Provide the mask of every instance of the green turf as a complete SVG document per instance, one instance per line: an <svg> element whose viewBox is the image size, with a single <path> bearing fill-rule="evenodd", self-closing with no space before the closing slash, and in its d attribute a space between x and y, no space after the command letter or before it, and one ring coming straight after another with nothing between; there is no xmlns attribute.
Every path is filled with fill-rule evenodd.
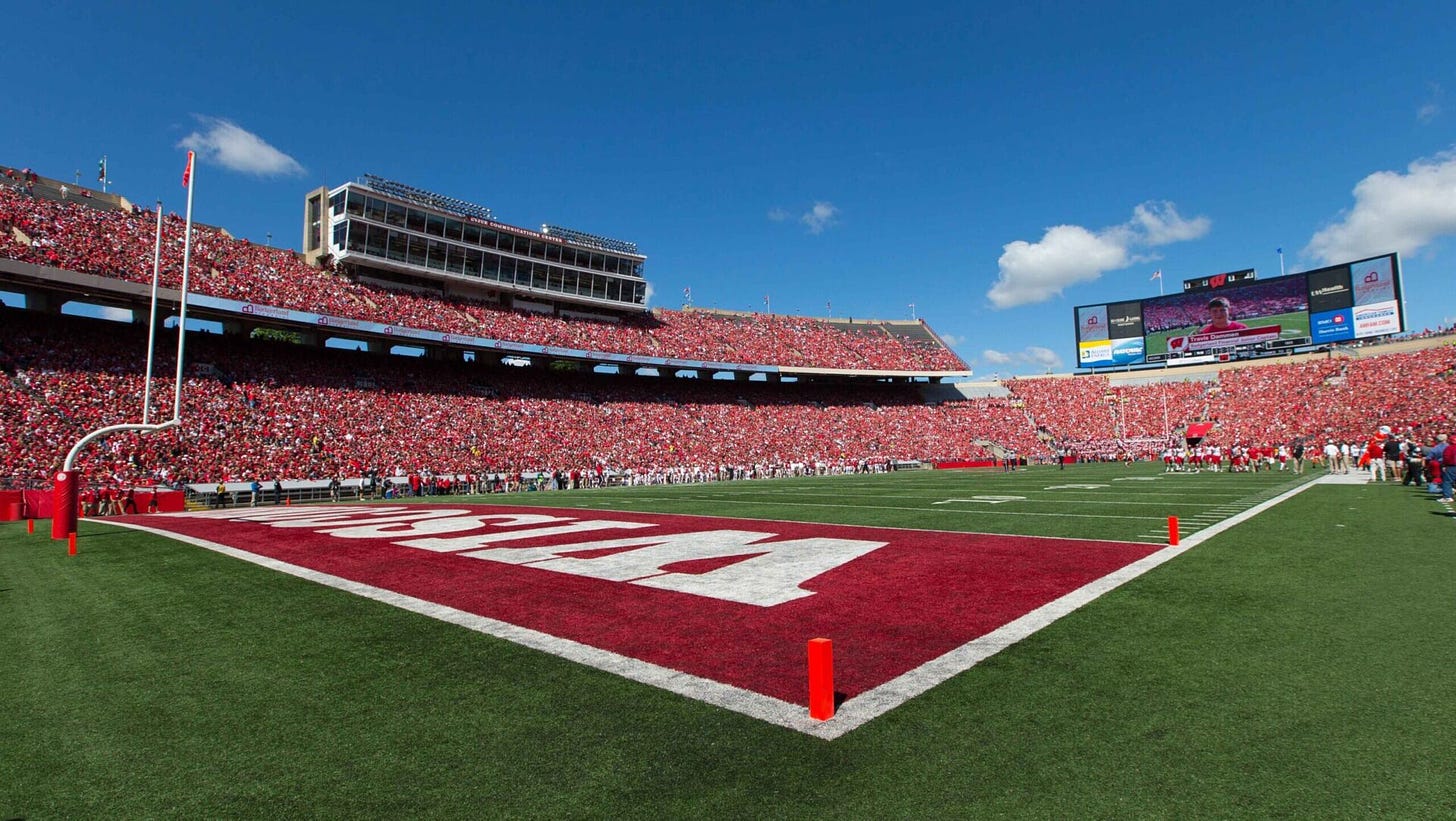
<svg viewBox="0 0 1456 821"><path fill-rule="evenodd" d="M1379 486L1318 486L1203 544L907 704L830 743L204 550L91 522L83 523L79 555L18 525L0 525L0 727L0 817L434 816L633 817L910 817L1011 815L1025 817L1448 817L1456 812L1456 731L1449 720L1456 641L1449 599L1456 582L1456 523L1420 492ZM1147 465L1017 473L923 473L707 486L520 495L507 501L651 509L1016 532L1077 530L1111 538L1114 525L1086 513L1149 501L1160 516L1231 487L1245 506L1290 484L1290 476L1192 476L1153 482L1111 482L1121 475L1155 476ZM1032 495L1077 519L943 512L928 503L969 490L985 495ZM1118 498L1043 489L1071 478L1109 486ZM1179 481L1186 492L1157 496Z"/></svg>
<svg viewBox="0 0 1456 821"><path fill-rule="evenodd" d="M1165 543L1169 516L1178 516L1183 535L1201 529L1200 517L1219 520L1291 489L1321 473L1313 470L1299 477L1289 472L1164 474L1161 465L1077 465L1062 469L1042 465L1007 473L1000 470L912 471L895 474L796 478L783 480L603 489L568 493L547 492L470 497L471 502L585 507L867 525ZM447 504L458 497L429 500Z"/></svg>
<svg viewBox="0 0 1456 821"><path fill-rule="evenodd" d="M1309 317L1303 310L1279 315L1275 315L1254 319L1234 317L1235 319L1253 327L1276 325L1281 327L1280 337L1287 340L1310 336ZM1167 340L1174 336L1187 336L1197 333L1202 327L1202 323L1148 334L1145 341L1146 354L1151 355L1166 353L1168 349Z"/></svg>

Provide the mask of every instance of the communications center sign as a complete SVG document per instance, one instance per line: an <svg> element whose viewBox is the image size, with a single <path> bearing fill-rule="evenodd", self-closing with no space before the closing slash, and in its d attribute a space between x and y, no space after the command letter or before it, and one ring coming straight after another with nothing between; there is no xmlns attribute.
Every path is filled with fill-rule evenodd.
<svg viewBox="0 0 1456 821"><path fill-rule="evenodd" d="M1197 286L1180 293L1133 301L1076 307L1078 364L1087 368L1136 365L1190 357L1227 358L1237 351L1259 351L1295 348L1389 335L1403 331L1397 255L1388 255L1265 280L1248 279L1249 270L1189 281Z"/></svg>

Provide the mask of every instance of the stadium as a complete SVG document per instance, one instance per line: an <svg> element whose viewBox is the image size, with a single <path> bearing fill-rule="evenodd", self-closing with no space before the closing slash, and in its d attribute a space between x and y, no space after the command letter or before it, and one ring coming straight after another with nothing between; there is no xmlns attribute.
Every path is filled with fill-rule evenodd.
<svg viewBox="0 0 1456 821"><path fill-rule="evenodd" d="M1077 307L1079 373L979 380L927 322L649 308L650 267L635 243L553 225L509 226L482 206L372 175L304 195L302 253L258 245L111 194L0 165L0 412L0 575L11 625L1 646L16 663L2 703L15 722L0 809L7 817L408 813L414 815L1169 815L1434 815L1452 812L1449 587L1452 514L1423 455L1453 432L1456 336L1402 333L1397 290L1362 297L1357 262L1236 287L1250 326L1226 338L1199 328L1206 293ZM95 430L165 416L175 389L177 425L102 437L77 454L80 523L69 543L52 537L56 477L73 446ZM813 708L806 647L833 641L831 708Z"/></svg>

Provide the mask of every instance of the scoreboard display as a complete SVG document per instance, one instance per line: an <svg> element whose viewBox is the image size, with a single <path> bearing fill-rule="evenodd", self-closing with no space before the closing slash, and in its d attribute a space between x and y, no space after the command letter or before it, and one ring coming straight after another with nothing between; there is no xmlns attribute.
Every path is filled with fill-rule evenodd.
<svg viewBox="0 0 1456 821"><path fill-rule="evenodd" d="M1398 256L1392 254L1265 280L1256 280L1251 269L1186 281L1183 293L1119 302L1075 307L1077 358L1080 367L1119 367L1249 351L1266 351L1385 336L1405 330L1400 303Z"/></svg>
<svg viewBox="0 0 1456 821"><path fill-rule="evenodd" d="M1198 278L1185 280L1183 284L1184 292L1211 290L1241 283L1255 281L1257 277L1255 269L1245 269L1236 271Z"/></svg>

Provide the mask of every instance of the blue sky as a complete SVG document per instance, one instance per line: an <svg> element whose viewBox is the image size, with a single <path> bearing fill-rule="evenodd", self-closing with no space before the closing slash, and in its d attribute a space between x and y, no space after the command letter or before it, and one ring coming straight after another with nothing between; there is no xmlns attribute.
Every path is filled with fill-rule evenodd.
<svg viewBox="0 0 1456 821"><path fill-rule="evenodd" d="M9 93L0 162L94 182L98 157L108 155L113 191L182 212L185 145L200 150L194 217L250 239L300 247L303 193L372 173L491 207L501 221L533 228L547 222L639 243L657 306L681 308L685 287L699 306L783 313L897 318L924 317L981 374L1022 374L1074 368L1073 305L1157 295L1156 269L1172 291L1182 279L1249 267L1277 276L1281 246L1288 272L1394 251L1401 252L1409 325L1430 328L1456 319L1456 13L1444 2L1243 4L867 3L602 4L598 3L251 4L238 11L160 3L146 7L63 2L22 5L6 12L10 36L0 58Z"/></svg>

